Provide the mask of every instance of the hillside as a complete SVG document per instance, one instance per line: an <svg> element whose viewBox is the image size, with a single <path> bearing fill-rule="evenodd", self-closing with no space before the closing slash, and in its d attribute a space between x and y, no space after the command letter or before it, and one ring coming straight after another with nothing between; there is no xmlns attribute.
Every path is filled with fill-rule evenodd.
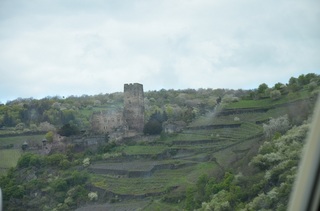
<svg viewBox="0 0 320 211"><path fill-rule="evenodd" d="M4 203L6 210L120 210L133 209L152 210L213 209L240 210L272 209L285 210L304 139L308 130L307 122L311 115L319 91L320 77L314 74L307 74L297 78L290 78L288 85L278 84L271 88L262 83L256 90L176 90L162 90L145 93L145 135L116 141L104 134L93 134L90 130L90 117L94 112L123 107L122 93L93 96L71 97L66 99L50 98L40 100L22 99L1 106L2 129L0 136L0 169L7 175L1 177L0 185L4 193ZM43 137L49 138L48 132L60 133L66 124L71 126L73 134L59 141L55 135L47 145L56 149L47 154L43 153ZM103 139L99 145L92 147L85 147L78 143L79 140L96 140ZM21 145L27 140L32 141L33 150L21 151Z"/></svg>

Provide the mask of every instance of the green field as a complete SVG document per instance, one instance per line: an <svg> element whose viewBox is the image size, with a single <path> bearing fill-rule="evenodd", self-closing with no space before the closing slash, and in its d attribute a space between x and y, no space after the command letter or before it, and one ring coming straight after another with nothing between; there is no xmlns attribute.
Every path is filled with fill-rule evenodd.
<svg viewBox="0 0 320 211"><path fill-rule="evenodd" d="M4 137L0 137L0 147L3 146L7 146L11 144L12 144L16 147L20 147L24 142L25 141L31 141L37 143L41 143L42 139L44 138L44 134L40 135L28 135L14 136Z"/></svg>
<svg viewBox="0 0 320 211"><path fill-rule="evenodd" d="M278 106L282 104L293 102L298 100L302 100L307 98L310 97L310 92L307 91L309 90L304 90L297 92L293 93L289 93L289 94L284 96L277 100L272 100L271 98L255 100L242 100L238 102L228 104L225 108L226 109L232 109L251 108L268 108L272 106Z"/></svg>
<svg viewBox="0 0 320 211"><path fill-rule="evenodd" d="M215 170L217 166L212 162L208 162L204 163L200 162L200 163L191 166L187 166L175 169L164 169L155 171L152 176L146 177L131 178L123 177L118 178L113 176L95 174L91 179L93 184L97 187L111 191L116 194L142 195L147 193L150 194L159 194L177 186L187 186L195 183L198 177L205 173L209 173Z"/></svg>
<svg viewBox="0 0 320 211"><path fill-rule="evenodd" d="M169 147L163 146L165 145L161 145L143 146L136 145L134 146L126 146L123 150L124 153L128 155L144 155L149 154L153 155L162 153L162 152L168 148Z"/></svg>
<svg viewBox="0 0 320 211"><path fill-rule="evenodd" d="M14 167L16 166L17 162L21 155L21 151L17 149L2 149L4 150L0 150L0 175L4 175L9 168Z"/></svg>

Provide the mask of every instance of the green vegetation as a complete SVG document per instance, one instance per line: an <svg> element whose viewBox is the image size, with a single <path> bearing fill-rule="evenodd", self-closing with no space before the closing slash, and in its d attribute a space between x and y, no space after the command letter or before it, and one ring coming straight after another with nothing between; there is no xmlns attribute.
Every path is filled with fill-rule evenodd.
<svg viewBox="0 0 320 211"><path fill-rule="evenodd" d="M144 146L134 145L136 146L126 146L123 150L124 153L128 155L139 155L148 154L153 155L162 153L164 150L169 149L166 146L162 145Z"/></svg>
<svg viewBox="0 0 320 211"><path fill-rule="evenodd" d="M298 127L294 127L283 136L274 138L265 142L259 149L259 154L253 158L250 164L253 168L258 168L261 173L257 173L253 175L243 175L241 172L236 175L226 173L223 180L217 184L213 178L209 178L205 175L199 178L196 189L190 192L187 198L187 209L191 210L201 206L201 210L215 209L239 210L237 209L254 210L260 210L264 209L277 210L286 210L287 205L300 158L303 145L309 126L306 124ZM198 200L197 195L203 197ZM201 204L199 203L207 200L207 202Z"/></svg>
<svg viewBox="0 0 320 211"><path fill-rule="evenodd" d="M123 93L103 94L92 96L70 97L63 99L57 97L38 100L32 99L19 99L0 106L0 186L4 193L4 209L9 210L73 210L84 205L93 211L96 206L110 209L122 207L137 208L144 210L264 210L285 210L294 179L301 152L308 129L307 121L311 114L320 85L320 76L313 74L307 74L289 80L288 84L277 83L272 87L262 83L256 90L199 89L150 91L145 93L145 136L118 141L110 134L101 135L103 140L99 145L89 144L90 140L81 145L81 142L92 136L92 144L98 136L90 131L91 116L95 112L112 110L123 107ZM49 147L53 146L57 147L47 155L42 144L43 137L47 139ZM171 128L167 134L163 126L166 122L184 126L179 129ZM21 151L21 146L26 140L31 147ZM68 137L59 141L57 132Z"/></svg>
<svg viewBox="0 0 320 211"><path fill-rule="evenodd" d="M0 137L0 147L7 148L18 146L20 150L20 146L25 142L23 141L31 141L35 143L36 144L40 144L42 139L44 138L44 135L21 135L17 136L10 136Z"/></svg>
<svg viewBox="0 0 320 211"><path fill-rule="evenodd" d="M1 150L0 151L0 176L5 174L8 169L16 166L17 162L21 155L21 154L20 150L14 149L3 149Z"/></svg>

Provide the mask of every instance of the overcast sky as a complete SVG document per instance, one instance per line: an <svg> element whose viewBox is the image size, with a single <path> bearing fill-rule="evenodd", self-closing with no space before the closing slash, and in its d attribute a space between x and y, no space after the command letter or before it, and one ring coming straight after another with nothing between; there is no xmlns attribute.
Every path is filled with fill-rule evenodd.
<svg viewBox="0 0 320 211"><path fill-rule="evenodd" d="M271 86L278 82L286 83L290 77L312 72L320 75L320 0L315 0L105 0L0 0L0 103L19 98L42 98L48 96L62 96L107 93L123 91L123 83L141 82L146 90L201 88L226 88L241 89L255 88L264 81Z"/></svg>

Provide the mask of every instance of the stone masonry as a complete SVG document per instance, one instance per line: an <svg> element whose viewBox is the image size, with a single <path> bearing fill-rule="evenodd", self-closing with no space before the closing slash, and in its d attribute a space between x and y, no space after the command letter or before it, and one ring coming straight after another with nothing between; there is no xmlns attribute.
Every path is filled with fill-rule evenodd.
<svg viewBox="0 0 320 211"><path fill-rule="evenodd" d="M141 84L135 83L133 84L125 84L124 87L124 118L128 124L129 130L133 130L139 133L143 133L144 123L144 98L143 85Z"/></svg>
<svg viewBox="0 0 320 211"><path fill-rule="evenodd" d="M144 124L144 100L143 85L141 84L136 83L132 84L124 84L124 106L123 110L121 109L111 110L99 112L94 113L91 118L91 122L92 130L97 133L104 134L109 133L111 136L113 133L122 134L122 137L134 136L134 134L140 134L143 132Z"/></svg>

